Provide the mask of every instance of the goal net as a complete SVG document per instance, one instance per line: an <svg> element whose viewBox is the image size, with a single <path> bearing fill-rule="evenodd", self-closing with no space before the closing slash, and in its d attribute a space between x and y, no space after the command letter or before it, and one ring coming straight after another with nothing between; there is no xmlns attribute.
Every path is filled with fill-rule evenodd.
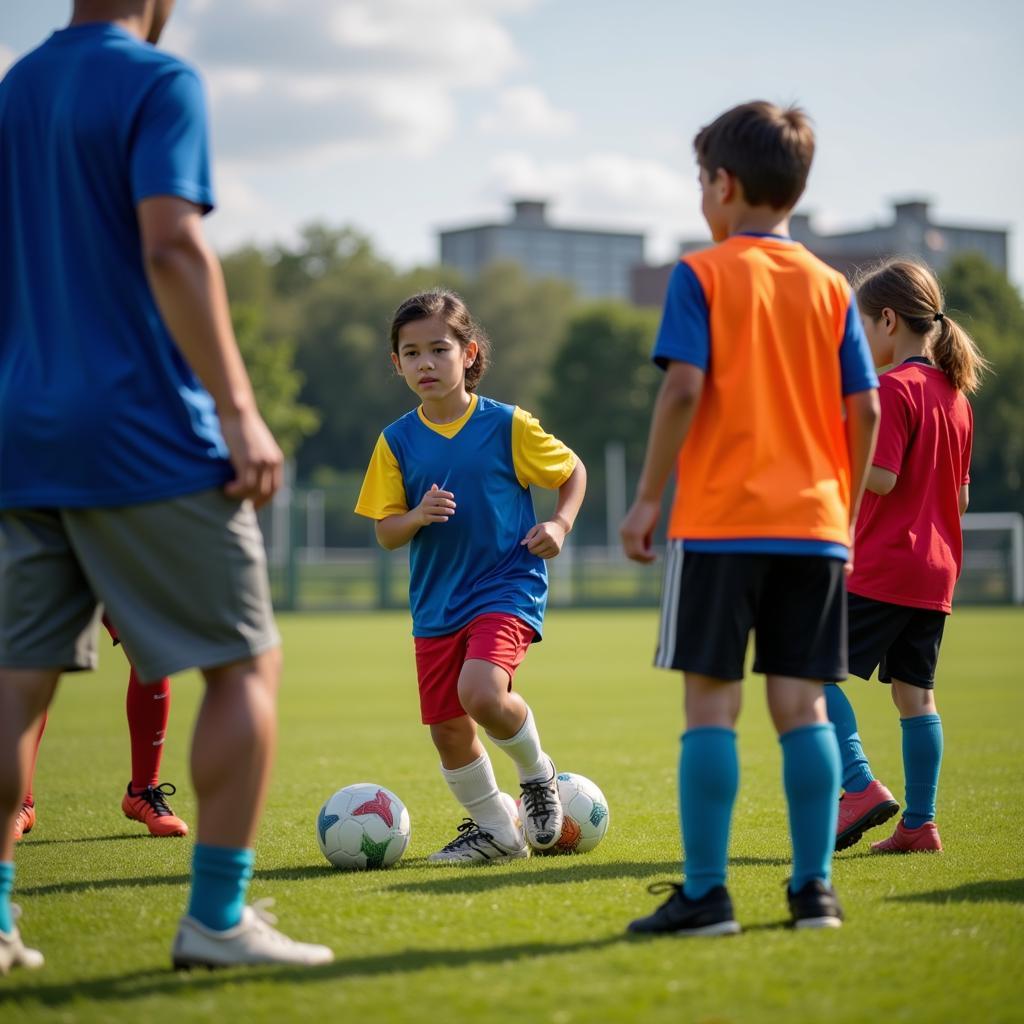
<svg viewBox="0 0 1024 1024"><path fill-rule="evenodd" d="M956 603L1024 604L1024 516L1018 513L968 513L963 518L964 555L962 573L957 585Z"/></svg>

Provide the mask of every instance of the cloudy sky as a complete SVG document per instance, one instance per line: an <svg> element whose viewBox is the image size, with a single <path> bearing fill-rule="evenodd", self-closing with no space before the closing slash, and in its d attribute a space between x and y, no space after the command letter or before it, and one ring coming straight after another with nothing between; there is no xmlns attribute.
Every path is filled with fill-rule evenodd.
<svg viewBox="0 0 1024 1024"><path fill-rule="evenodd" d="M738 0L716 4L686 0L180 0L162 45L199 65L211 96L219 207L207 223L218 247L293 237L297 226L314 219L353 224L371 235L383 253L403 267L437 258L436 229L502 217L511 196L546 197L558 223L619 226L647 231L649 259L669 258L678 238L703 235L690 142L697 129L731 104L757 97L804 104L817 122L819 153L802 206L824 228L853 227L888 219L892 200L924 196L944 221L1011 228L1011 276L1024 281L1024 114L1020 103L1019 50L1024 38L1024 5L1014 0L863 0L855 5L824 0ZM70 0L0 0L0 70L68 19Z"/></svg>

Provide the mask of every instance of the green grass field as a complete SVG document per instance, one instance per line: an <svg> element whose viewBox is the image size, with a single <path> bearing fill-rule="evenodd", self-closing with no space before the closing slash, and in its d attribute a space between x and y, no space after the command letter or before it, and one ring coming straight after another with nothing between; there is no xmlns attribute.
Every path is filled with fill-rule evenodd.
<svg viewBox="0 0 1024 1024"><path fill-rule="evenodd" d="M118 808L128 773L123 657L106 649L100 674L66 679L54 707L37 775L38 826L19 847L16 899L24 907L23 931L48 956L45 970L0 978L0 1021L243 1020L619 1022L1024 1021L1024 829L1017 799L1022 778L1024 614L1016 610L958 611L947 632L938 688L947 744L938 814L945 854L885 859L868 854L866 841L836 857L835 880L849 919L838 933L791 933L784 925L788 849L778 747L766 715L761 683L750 680L740 734L742 777L733 835L730 887L745 934L730 939L627 941L625 922L655 905L645 886L679 874L675 771L680 723L680 686L670 675L649 668L656 624L651 612L551 613L546 641L533 650L517 679L561 768L593 777L610 799L612 828L594 854L464 870L427 866L423 858L452 836L461 815L442 783L426 730L419 723L407 619L403 614L286 618L280 754L258 847L252 897L274 896L282 929L296 937L332 945L336 964L303 972L286 969L177 974L169 970L169 944L186 896L191 841L149 839ZM399 793L412 813L413 837L403 862L382 873L342 873L329 868L316 846L313 823L320 804L334 789L356 781L377 781ZM876 774L903 796L897 717L883 686L855 681L850 689ZM163 775L180 786L174 809L193 822L195 811L187 776L187 744L199 687L195 677L177 679ZM496 754L499 781L514 788L512 765Z"/></svg>

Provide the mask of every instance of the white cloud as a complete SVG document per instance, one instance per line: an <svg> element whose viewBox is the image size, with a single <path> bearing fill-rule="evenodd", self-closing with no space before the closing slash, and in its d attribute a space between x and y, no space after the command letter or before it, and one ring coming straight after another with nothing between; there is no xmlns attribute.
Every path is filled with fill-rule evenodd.
<svg viewBox="0 0 1024 1024"><path fill-rule="evenodd" d="M213 132L217 152L235 160L279 160L291 163L386 152L397 155L422 155L432 152L453 130L455 116L451 96L444 90L426 83L414 91L401 82L381 83L269 72L240 80L233 72L211 75L211 92L214 98Z"/></svg>
<svg viewBox="0 0 1024 1024"><path fill-rule="evenodd" d="M224 251L249 243L264 243L288 239L294 234L293 220L288 213L280 209L261 192L246 181L244 175L227 163L218 166L215 183L218 208L208 217L208 236L218 249Z"/></svg>
<svg viewBox="0 0 1024 1024"><path fill-rule="evenodd" d="M657 260L674 258L680 237L703 237L707 230L700 216L698 187L689 168L684 172L660 161L614 153L593 153L574 160L540 160L524 152L509 152L494 158L490 163L486 187L489 197L504 200L521 196L549 199L556 221L643 230L647 233L650 246L649 256Z"/></svg>
<svg viewBox="0 0 1024 1024"><path fill-rule="evenodd" d="M449 137L455 125L455 94L460 90L494 87L521 64L520 52L501 17L532 6L534 0L414 0L348 0L343 4L324 5L323 0L250 0L243 18L232 5L194 2L168 33L167 46L196 61L209 79L218 151L229 157L269 159L387 151L420 155L433 152Z"/></svg>
<svg viewBox="0 0 1024 1024"><path fill-rule="evenodd" d="M496 107L479 118L479 128L486 134L493 135L558 136L567 134L573 130L575 119L570 112L556 109L540 89L534 86L524 85L505 89L498 95Z"/></svg>
<svg viewBox="0 0 1024 1024"><path fill-rule="evenodd" d="M0 43L0 75L1 77L13 63L16 57L15 51Z"/></svg>

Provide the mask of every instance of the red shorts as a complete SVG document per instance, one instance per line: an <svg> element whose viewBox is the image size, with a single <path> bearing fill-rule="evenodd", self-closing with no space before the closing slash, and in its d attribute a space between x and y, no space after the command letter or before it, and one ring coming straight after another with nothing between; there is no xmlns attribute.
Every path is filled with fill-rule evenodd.
<svg viewBox="0 0 1024 1024"><path fill-rule="evenodd" d="M515 616L507 613L487 613L477 617L457 632L443 636L414 638L422 720L424 724L436 724L466 715L458 697L458 681L464 662L471 659L487 661L500 667L508 673L510 691L513 677L535 636L534 629Z"/></svg>

